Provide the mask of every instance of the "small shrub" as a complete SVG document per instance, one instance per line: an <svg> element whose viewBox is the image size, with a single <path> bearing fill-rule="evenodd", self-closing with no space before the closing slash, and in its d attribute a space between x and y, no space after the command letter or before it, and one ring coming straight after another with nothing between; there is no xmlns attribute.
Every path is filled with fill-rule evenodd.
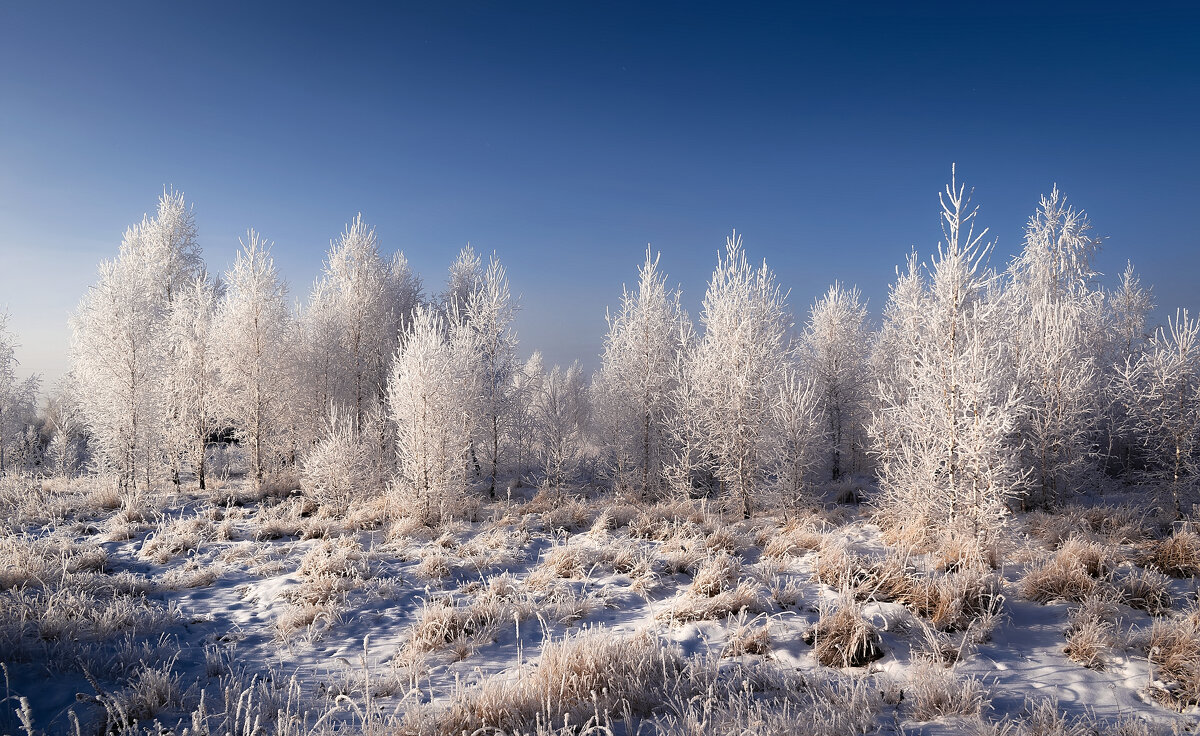
<svg viewBox="0 0 1200 736"><path fill-rule="evenodd" d="M382 484L374 475L369 449L354 432L350 421L334 410L322 437L301 462L300 487L304 494L334 513L343 513L356 501L372 491L382 491Z"/></svg>

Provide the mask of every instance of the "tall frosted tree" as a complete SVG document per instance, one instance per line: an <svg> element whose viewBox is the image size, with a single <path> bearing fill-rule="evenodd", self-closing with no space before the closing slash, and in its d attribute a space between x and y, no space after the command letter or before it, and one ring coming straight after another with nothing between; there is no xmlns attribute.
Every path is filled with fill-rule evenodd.
<svg viewBox="0 0 1200 736"><path fill-rule="evenodd" d="M1129 403L1124 392L1127 387L1124 377L1124 368L1137 364L1149 344L1151 336L1147 328L1148 316L1154 307L1151 289L1143 287L1131 263L1127 263L1118 286L1106 294L1106 331L1098 367L1101 372L1103 407L1101 417L1105 472L1127 472L1131 465L1131 452L1139 443L1136 420L1127 410Z"/></svg>
<svg viewBox="0 0 1200 736"><path fill-rule="evenodd" d="M773 435L766 452L770 468L771 485L779 501L786 506L794 506L811 499L810 485L814 471L827 455L830 438L826 433L824 405L817 382L811 378L803 378L794 370L789 372L780 384L772 408Z"/></svg>
<svg viewBox="0 0 1200 736"><path fill-rule="evenodd" d="M201 250L197 242L197 231L192 210L185 200L183 193L173 190L165 190L159 200L154 219L144 218L140 231L139 245L145 251L144 266L150 270L150 278L155 284L160 297L168 304L173 301L175 293L190 286L195 278L204 272Z"/></svg>
<svg viewBox="0 0 1200 736"><path fill-rule="evenodd" d="M1021 488L1026 476L1017 457L1019 445L1014 439L1022 410L999 331L1003 313L996 287L997 276L985 264L992 245L983 241L986 231L974 231L975 209L954 176L941 197L944 240L927 272L912 271L899 277L885 312L886 362L895 375L880 383L879 407L870 426L874 447L879 457L880 496L876 500L892 534L918 544L965 538L978 550L991 541L1007 513L1007 503ZM917 267L915 258L909 261L910 269Z"/></svg>
<svg viewBox="0 0 1200 736"><path fill-rule="evenodd" d="M479 392L476 408L478 412L477 437L487 469L489 495L494 499L501 458L502 444L512 418L514 393L513 379L518 367L516 360L517 337L513 325L515 309L505 269L493 253L483 277L476 280L465 301L463 316L467 326L474 334L474 342L477 352L475 363Z"/></svg>
<svg viewBox="0 0 1200 736"><path fill-rule="evenodd" d="M40 380L36 375L19 379L16 372L18 361L14 352L18 346L15 336L8 326L10 315L5 311L0 311L0 475L14 468L14 457L20 456L21 439L33 425L36 413L36 403Z"/></svg>
<svg viewBox="0 0 1200 736"><path fill-rule="evenodd" d="M829 465L832 479L837 480L845 473L854 469L865 442L864 432L871 395L870 351L871 336L866 323L867 313L857 288L847 289L836 282L812 307L802 338L801 361L813 381L827 433L830 450Z"/></svg>
<svg viewBox="0 0 1200 736"><path fill-rule="evenodd" d="M772 437L772 410L790 363L787 334L791 326L786 313L785 297L765 263L756 269L749 265L737 233L727 239L726 253L720 257L703 302L700 320L704 330L692 357L692 374L698 401L698 439L724 492L738 503L744 516L749 517L757 493L761 490L770 467L767 449Z"/></svg>
<svg viewBox="0 0 1200 736"><path fill-rule="evenodd" d="M167 192L160 198L155 218L147 217L126 231L117 258L100 263L98 282L83 299L72 318L72 369L81 413L100 460L117 472L122 488L131 489L140 477L152 486L154 473L163 465L163 437L169 421L164 376L166 322L175 294L199 274L200 260L192 214L180 193Z"/></svg>
<svg viewBox="0 0 1200 736"><path fill-rule="evenodd" d="M374 229L364 223L360 214L330 247L323 270L298 318L301 385L305 430L310 443L325 430L335 410L339 416L338 427L349 432L354 440L372 444L372 455L394 454L391 440L375 448L377 437L362 438L369 425L379 431L377 420L386 402L386 384L398 339L422 298L420 278L412 271L402 252L387 260L381 255Z"/></svg>
<svg viewBox="0 0 1200 736"><path fill-rule="evenodd" d="M1102 407L1097 345L1103 343L1101 322L1103 293L1090 287L1097 274L1091 265L1099 246L1085 213L1070 206L1056 187L1042 199L1027 225L1023 250L1009 267L1011 282L1005 296L1012 314L1007 341L1013 346L1017 386L1026 408L1019 426L1025 441L1025 464L1033 469L1032 484L1043 505L1064 496L1093 464L1096 423Z"/></svg>
<svg viewBox="0 0 1200 736"><path fill-rule="evenodd" d="M605 459L610 474L618 484L635 489L645 497L661 494L666 482L665 470L671 458L669 425L673 419L671 397L677 386L675 367L684 346L682 339L689 332L681 326L689 319L680 304L680 292L667 289L666 275L659 270L659 257L647 250L636 290L624 290L617 313L608 315L608 330L601 359L602 363L594 384L598 425L608 446Z"/></svg>
<svg viewBox="0 0 1200 736"><path fill-rule="evenodd" d="M220 356L221 414L229 423L248 457L250 473L256 484L261 484L269 471L278 466L291 449L294 356L292 318L287 305L287 287L280 279L270 254L270 244L251 229L244 240L232 268L225 276L227 291L216 315L214 329L214 350Z"/></svg>
<svg viewBox="0 0 1200 736"><path fill-rule="evenodd" d="M196 474L200 489L206 489L206 453L209 435L216 429L218 375L218 358L213 349L213 324L223 291L221 284L201 275L175 292L167 317L165 341L168 355L164 373L168 414L167 442L173 466L176 485L180 482L180 471L187 468Z"/></svg>

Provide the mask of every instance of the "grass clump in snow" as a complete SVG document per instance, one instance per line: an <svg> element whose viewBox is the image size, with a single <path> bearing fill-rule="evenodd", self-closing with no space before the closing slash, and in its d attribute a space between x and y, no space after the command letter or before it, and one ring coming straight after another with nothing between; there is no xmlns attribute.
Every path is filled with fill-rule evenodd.
<svg viewBox="0 0 1200 736"><path fill-rule="evenodd" d="M884 656L881 637L875 627L863 615L862 608L850 591L845 590L833 605L825 607L815 625L805 635L806 642L812 645L818 662L824 666L842 668L863 666Z"/></svg>

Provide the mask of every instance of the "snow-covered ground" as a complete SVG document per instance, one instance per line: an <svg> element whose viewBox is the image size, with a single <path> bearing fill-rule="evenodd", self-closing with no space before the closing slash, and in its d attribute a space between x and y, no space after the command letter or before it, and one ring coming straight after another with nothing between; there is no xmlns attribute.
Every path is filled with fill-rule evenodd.
<svg viewBox="0 0 1200 736"><path fill-rule="evenodd" d="M0 543L0 654L7 678L0 732L75 733L116 732L307 733L334 730L399 733L567 732L572 733L1146 733L1196 730L1200 677L1200 626L1194 577L1165 577L1144 569L1162 561L1164 527L1119 509L1026 514L1015 519L993 569L947 569L938 554L911 554L889 545L863 508L841 506L733 520L695 502L644 504L600 496L519 489L509 498L479 505L472 518L430 528L388 515L385 503L366 501L335 518L286 488L259 498L237 479L217 490L143 497L131 506L88 479L31 483L5 479L6 532Z"/></svg>

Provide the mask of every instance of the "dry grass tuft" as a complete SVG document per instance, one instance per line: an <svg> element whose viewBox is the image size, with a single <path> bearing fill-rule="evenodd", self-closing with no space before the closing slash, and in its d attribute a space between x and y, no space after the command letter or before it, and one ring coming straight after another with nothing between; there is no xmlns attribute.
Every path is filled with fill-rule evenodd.
<svg viewBox="0 0 1200 736"><path fill-rule="evenodd" d="M1121 609L1119 596L1115 591L1105 590L1087 597L1076 607L1071 610L1068 617L1067 645L1064 650L1069 658L1091 669L1103 670L1106 665L1106 658L1110 651L1120 643L1121 636L1118 626L1121 619Z"/></svg>
<svg viewBox="0 0 1200 736"><path fill-rule="evenodd" d="M741 612L760 613L769 611L769 603L761 594L756 586L746 581L741 581L735 588L722 591L712 596L702 596L688 593L678 596L668 608L658 614L660 620L687 622L685 621L718 620Z"/></svg>
<svg viewBox="0 0 1200 736"><path fill-rule="evenodd" d="M719 554L707 559L696 572L689 590L692 595L703 597L712 597L735 586L741 574L741 565L739 560L727 554Z"/></svg>
<svg viewBox="0 0 1200 736"><path fill-rule="evenodd" d="M985 685L974 677L959 678L951 670L929 663L917 663L909 674L906 692L911 702L911 715L914 721L926 722L945 717L979 717L988 701Z"/></svg>
<svg viewBox="0 0 1200 736"><path fill-rule="evenodd" d="M1078 536L1073 536L1067 540L1057 552L1057 558L1065 564L1081 567L1088 575L1094 578L1100 578L1110 574L1121 561L1118 554L1110 544L1105 544Z"/></svg>
<svg viewBox="0 0 1200 736"><path fill-rule="evenodd" d="M986 640L1001 614L1003 600L1001 579L994 574L978 569L969 569L951 574L920 579L910 596L900 600L915 612L929 619L936 628L942 631L962 631L972 628L978 641Z"/></svg>
<svg viewBox="0 0 1200 736"><path fill-rule="evenodd" d="M1146 612L1152 615L1159 615L1171 609L1172 601L1169 589L1170 579L1150 567L1130 573L1118 581L1118 588L1126 605Z"/></svg>
<svg viewBox="0 0 1200 736"><path fill-rule="evenodd" d="M803 521L791 521L776 533L770 535L764 545L763 553L765 557L772 559L783 559L789 557L799 556L822 547L825 538L813 521L807 519Z"/></svg>
<svg viewBox="0 0 1200 736"><path fill-rule="evenodd" d="M731 658L746 655L754 655L763 656L770 652L772 641L769 619L763 616L759 616L748 620L746 613L742 612L731 621L732 629L729 635L729 639L721 653L721 658Z"/></svg>
<svg viewBox="0 0 1200 736"><path fill-rule="evenodd" d="M850 591L845 590L834 605L823 610L816 624L805 635L806 642L812 645L818 662L825 666L842 668L863 666L884 656L881 637L875 627L863 617L862 608Z"/></svg>
<svg viewBox="0 0 1200 736"><path fill-rule="evenodd" d="M1091 619L1072 626L1068 632L1066 646L1063 651L1070 659L1090 669L1104 670L1105 664L1105 656L1116 643L1116 633L1113 623Z"/></svg>
<svg viewBox="0 0 1200 736"><path fill-rule="evenodd" d="M1183 529L1156 543L1151 549L1148 562L1166 574L1178 578L1183 578L1200 576L1200 534L1188 529Z"/></svg>
<svg viewBox="0 0 1200 736"><path fill-rule="evenodd" d="M624 713L645 715L665 700L667 687L682 667L680 657L647 633L628 638L614 637L602 628L588 628L560 640L546 642L536 664L511 676L497 676L463 693L437 719L436 732L444 734L510 732L524 732L539 723L585 723L600 713L612 717ZM420 732L411 726L400 730L400 734Z"/></svg>
<svg viewBox="0 0 1200 736"><path fill-rule="evenodd" d="M1095 592L1098 586L1097 580L1090 575L1085 567L1072 556L1057 555L1031 567L1021 581L1021 593L1028 599L1042 603L1054 601L1080 602Z"/></svg>
<svg viewBox="0 0 1200 736"><path fill-rule="evenodd" d="M1151 688L1151 695L1157 700L1180 710L1200 704L1200 610L1194 609L1188 615L1155 620L1150 632L1148 655L1155 681Z"/></svg>

